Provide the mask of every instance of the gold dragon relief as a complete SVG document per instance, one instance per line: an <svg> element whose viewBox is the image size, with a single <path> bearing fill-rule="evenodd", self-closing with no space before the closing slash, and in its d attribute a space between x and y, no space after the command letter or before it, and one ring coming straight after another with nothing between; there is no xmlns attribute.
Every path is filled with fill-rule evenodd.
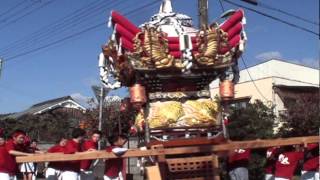
<svg viewBox="0 0 320 180"><path fill-rule="evenodd" d="M160 69L174 67L180 69L184 68L184 66L181 59L175 59L169 52L168 46L168 42L164 35L156 30L156 28L150 27L145 27L142 31L135 36L134 40L134 48L133 52L129 55L134 62L136 67L149 68L153 68ZM194 56L195 61L200 65L205 66L212 66L218 64L219 59L220 55L218 53L219 48L228 48L227 34L218 28L210 28L206 30L199 32L197 40L198 42L199 52L195 53Z"/></svg>
<svg viewBox="0 0 320 180"><path fill-rule="evenodd" d="M220 48L228 47L227 34L219 28L213 28L211 27L207 29L207 30L199 32L197 40L198 40L198 45L199 49L198 53L195 54L195 59L200 65L211 66L218 64L217 60L218 52Z"/></svg>
<svg viewBox="0 0 320 180"><path fill-rule="evenodd" d="M168 43L167 41L160 32L158 32L155 28L151 27L147 27L143 29L142 33L138 34L137 35L134 40L134 53L132 54L139 54L140 56L141 63L143 67L147 67L159 69L171 67L174 65L174 57L169 54L168 49ZM143 38L143 42L142 44L141 38Z"/></svg>

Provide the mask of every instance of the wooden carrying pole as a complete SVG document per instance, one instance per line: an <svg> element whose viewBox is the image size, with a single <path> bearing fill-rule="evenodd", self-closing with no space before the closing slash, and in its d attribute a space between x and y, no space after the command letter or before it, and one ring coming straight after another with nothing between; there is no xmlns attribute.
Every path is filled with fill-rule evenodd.
<svg viewBox="0 0 320 180"><path fill-rule="evenodd" d="M212 163L214 170L213 175L214 173L214 180L220 180L219 169L219 160L217 155L213 154L212 157L213 155L213 162Z"/></svg>
<svg viewBox="0 0 320 180"><path fill-rule="evenodd" d="M154 156L165 155L186 154L190 154L202 152L220 152L227 151L240 148L245 149L251 149L264 148L276 146L294 145L299 144L304 144L315 143L319 142L319 136L309 136L307 137L301 137L289 138L277 139L261 140L239 141L234 141L216 145L202 145L186 147L155 149L146 150L134 149L129 150L121 156L122 158L135 157ZM120 158L113 153L109 153L105 151L94 151L92 152L86 152L74 154L63 154L59 153L41 154L34 155L28 156L21 156L16 158L17 162L21 163L24 162L39 162L62 161L76 160L93 159L101 159Z"/></svg>
<svg viewBox="0 0 320 180"><path fill-rule="evenodd" d="M161 176L160 169L157 163L155 166L152 166L146 167L147 172L147 176L149 180L161 180Z"/></svg>

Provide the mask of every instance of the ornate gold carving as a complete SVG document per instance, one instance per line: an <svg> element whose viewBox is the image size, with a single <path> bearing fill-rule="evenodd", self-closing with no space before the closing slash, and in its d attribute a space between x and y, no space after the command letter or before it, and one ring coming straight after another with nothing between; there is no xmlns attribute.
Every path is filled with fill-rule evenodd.
<svg viewBox="0 0 320 180"><path fill-rule="evenodd" d="M218 34L215 28L210 28L205 31L201 31L199 35L198 34L199 47L199 51L196 55L195 53L196 60L199 64L204 65L214 65L215 61L215 57L217 53L218 49Z"/></svg>
<svg viewBox="0 0 320 180"><path fill-rule="evenodd" d="M102 51L108 62L114 69L112 72L115 78L116 78L122 83L125 85L127 85L131 84L134 78L134 71L130 63L126 54L118 55L117 46L115 42L111 40L110 40L108 44L102 47Z"/></svg>
<svg viewBox="0 0 320 180"><path fill-rule="evenodd" d="M133 55L135 55L139 54L141 57L141 62L143 67L149 67L153 68L154 67L158 69L165 68L167 68L173 66L174 58L169 54L168 49L168 43L158 31L157 32L155 28L150 27L146 27L142 32L144 41L143 45L139 37L141 34L137 35L134 40L134 50Z"/></svg>
<svg viewBox="0 0 320 180"><path fill-rule="evenodd" d="M216 64L218 53L219 48L226 47L228 46L227 35L227 33L226 33L217 27L211 27L204 31L200 31L198 35L199 51L195 56L196 61L201 65L211 66Z"/></svg>

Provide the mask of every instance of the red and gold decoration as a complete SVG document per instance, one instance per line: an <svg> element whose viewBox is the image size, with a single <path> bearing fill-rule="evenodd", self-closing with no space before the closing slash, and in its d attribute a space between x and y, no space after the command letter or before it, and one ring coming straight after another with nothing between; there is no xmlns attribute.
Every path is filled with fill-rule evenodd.
<svg viewBox="0 0 320 180"><path fill-rule="evenodd" d="M235 77L237 60L244 50L245 43L247 39L244 29L245 19L243 10L234 10L224 14L222 18L207 27L198 29L193 27L191 18L187 15L173 12L170 0L164 0L158 13L151 17L150 21L138 26L116 11L112 11L109 20L109 27L113 27L113 32L109 40L103 47L99 59L100 74L102 82L106 87L113 89L125 86L129 88L130 98L130 103L137 113L136 117L135 126L142 130L147 121L151 128L166 127L208 125L215 125L219 123L216 117L219 105L210 99L208 88L209 83L216 79L221 78L221 87L220 92L223 101L233 98L234 94L233 84L235 80L228 77ZM128 107L128 100L123 102L120 109L123 113Z"/></svg>
<svg viewBox="0 0 320 180"><path fill-rule="evenodd" d="M149 123L150 128L175 127L192 127L210 125L218 125L219 121L217 119L219 107L218 103L209 99L199 99L197 100L188 100L184 102L176 101L172 101L158 102L150 103L150 107L149 112L147 119ZM136 117L136 126L142 129L145 121L145 117L143 111L140 111Z"/></svg>
<svg viewBox="0 0 320 180"><path fill-rule="evenodd" d="M222 100L230 100L234 98L234 83L230 80L223 80L225 81L221 81L219 85L219 89L220 97Z"/></svg>
<svg viewBox="0 0 320 180"><path fill-rule="evenodd" d="M146 94L145 87L140 84L136 83L138 84L135 84L129 88L130 96L130 101L133 106L138 109L144 105L147 101L147 100Z"/></svg>

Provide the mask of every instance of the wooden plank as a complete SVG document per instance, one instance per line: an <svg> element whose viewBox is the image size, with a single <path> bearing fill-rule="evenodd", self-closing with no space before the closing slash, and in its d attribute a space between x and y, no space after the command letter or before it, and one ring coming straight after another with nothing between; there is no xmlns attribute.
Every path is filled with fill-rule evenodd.
<svg viewBox="0 0 320 180"><path fill-rule="evenodd" d="M186 139L178 139L167 141L149 141L151 142L147 144L147 147L151 147L152 146L161 144L164 148L173 147L191 146L206 145L212 145L226 143L227 141L223 136L224 135L219 136L210 138L206 137L201 137Z"/></svg>
<svg viewBox="0 0 320 180"><path fill-rule="evenodd" d="M212 163L213 167L213 171L215 172L213 172L214 176L214 180L220 180L219 167L219 160L217 155L214 154L212 155L213 159Z"/></svg>
<svg viewBox="0 0 320 180"><path fill-rule="evenodd" d="M43 154L36 154L28 156L22 156L16 157L17 162L39 162L60 161L78 160L93 159L106 159L119 158L119 156L117 156L113 153L112 152L108 152L101 150L103 151L96 151L80 153L72 154L51 153ZM160 152L157 150L144 150L142 151L138 149L130 149L120 157L126 158L131 157L136 157L153 156L161 154L165 153L164 152Z"/></svg>
<svg viewBox="0 0 320 180"><path fill-rule="evenodd" d="M152 166L146 167L148 180L161 180L160 170L158 165L154 165L156 166Z"/></svg>
<svg viewBox="0 0 320 180"><path fill-rule="evenodd" d="M243 149L251 149L264 148L276 146L282 146L289 145L304 144L315 143L320 142L320 136L306 136L308 137L304 137L284 138L274 139L264 140L260 139L247 141L235 141L220 145L215 146L213 151L217 151L215 152L242 148Z"/></svg>
<svg viewBox="0 0 320 180"><path fill-rule="evenodd" d="M147 150L131 149L129 150L121 156L122 158L152 156L163 155L186 154L190 154L202 152L216 152L227 151L240 148L247 149L265 148L267 147L300 144L315 143L319 142L319 136L310 136L308 137L301 137L278 139L261 140L241 141L237 141L229 142L217 145L197 146L171 148L157 149ZM57 153L51 154L43 154L19 157L16 158L18 163L25 162L38 162L61 161L75 160L94 159L100 159L119 158L115 155L113 153L109 153L105 151L95 151L93 152L88 152L73 154L61 154Z"/></svg>

